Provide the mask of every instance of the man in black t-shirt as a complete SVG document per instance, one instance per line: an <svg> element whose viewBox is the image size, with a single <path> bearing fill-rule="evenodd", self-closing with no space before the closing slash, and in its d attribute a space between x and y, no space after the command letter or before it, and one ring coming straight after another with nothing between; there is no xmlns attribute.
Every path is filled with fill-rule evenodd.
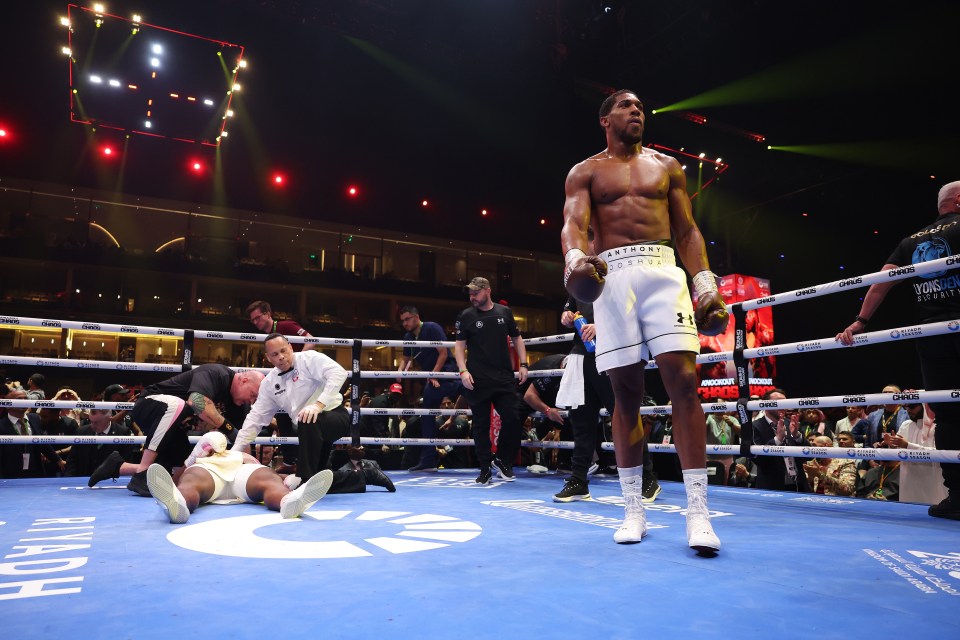
<svg viewBox="0 0 960 640"><path fill-rule="evenodd" d="M943 185L938 194L938 217L934 222L902 240L883 266L883 271L956 255L960 246L960 180ZM920 320L925 323L960 320L960 270L951 269L922 275L910 280ZM921 338L916 341L924 386L928 390L950 389L956 386L957 372L960 367L960 329L947 334ZM937 428L935 434L936 448L942 450L960 450L960 402L929 403L936 414ZM864 331L869 321L891 288L901 281L890 281L869 286L856 319L835 338L847 346L854 343L853 335ZM948 497L927 511L932 516L960 520L960 464L942 464L941 468Z"/></svg>
<svg viewBox="0 0 960 640"><path fill-rule="evenodd" d="M513 369L508 338L512 338L519 360L519 379L521 384L526 381L528 367L525 346L511 310L507 307L492 302L490 284L486 278L476 277L466 286L472 306L461 312L456 323L455 356L464 389L464 394L471 409L473 421L472 429L480 473L475 482L486 485L492 477L491 464L505 481L514 481L512 466L519 448L520 428L517 386ZM497 456L493 455L490 436L491 402L501 418L501 427L497 441ZM465 356L469 349L469 363Z"/></svg>
<svg viewBox="0 0 960 640"><path fill-rule="evenodd" d="M236 372L224 365L211 363L201 365L144 388L130 413L130 417L147 438L139 465L124 464L121 457L109 457L91 476L87 485L92 487L99 481L133 472L127 488L140 496L147 497L151 495L146 483L146 470L153 463L161 464L171 474L174 467L181 467L192 450L188 437L194 417L200 430L207 431L216 429L226 433L232 432L235 424L242 424L249 406L257 399L260 383L264 377L262 373L252 370ZM217 404L222 405L227 416L220 413Z"/></svg>

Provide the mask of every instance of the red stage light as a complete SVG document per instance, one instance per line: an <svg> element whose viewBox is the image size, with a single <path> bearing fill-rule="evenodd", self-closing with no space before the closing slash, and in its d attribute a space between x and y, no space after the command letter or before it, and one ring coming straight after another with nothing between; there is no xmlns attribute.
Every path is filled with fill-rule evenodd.
<svg viewBox="0 0 960 640"><path fill-rule="evenodd" d="M540 222L541 225L545 225L546 224L546 220L542 218L541 217Z"/></svg>
<svg viewBox="0 0 960 640"><path fill-rule="evenodd" d="M359 194L359 189L358 187L354 185L350 185L347 189L347 193L349 197L357 197Z"/></svg>
<svg viewBox="0 0 960 640"><path fill-rule="evenodd" d="M484 209L481 210L481 215L483 216L487 216L488 214L488 210Z"/></svg>
<svg viewBox="0 0 960 640"><path fill-rule="evenodd" d="M428 207L429 205L429 204L428 200L424 199L423 201L422 199L421 205L424 207Z"/></svg>
<svg viewBox="0 0 960 640"><path fill-rule="evenodd" d="M285 183L285 177L281 174L278 173L273 175L272 181L275 185L279 186Z"/></svg>
<svg viewBox="0 0 960 640"><path fill-rule="evenodd" d="M188 169L194 173L198 174L202 173L205 167L204 163L197 159L190 159L188 162Z"/></svg>
<svg viewBox="0 0 960 640"><path fill-rule="evenodd" d="M7 131L4 129L0 128L0 138L5 138L7 135Z"/></svg>
<svg viewBox="0 0 960 640"><path fill-rule="evenodd" d="M107 146L105 147L104 147L102 151L104 155L110 157L113 153L113 151L111 147Z"/></svg>

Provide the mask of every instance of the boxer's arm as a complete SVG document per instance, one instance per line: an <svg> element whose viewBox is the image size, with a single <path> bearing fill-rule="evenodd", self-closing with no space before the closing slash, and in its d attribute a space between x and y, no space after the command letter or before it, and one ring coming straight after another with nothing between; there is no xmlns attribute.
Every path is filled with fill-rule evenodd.
<svg viewBox="0 0 960 640"><path fill-rule="evenodd" d="M702 271L709 271L709 265L703 237L693 218L691 201L686 190L686 178L681 166L675 159L669 158L667 167L670 178L670 185L667 198L669 210L670 224L678 255L687 271L694 276Z"/></svg>
<svg viewBox="0 0 960 640"><path fill-rule="evenodd" d="M564 225L561 231L562 254L566 255L571 249L576 249L586 254L590 253L588 238L588 230L591 213L591 202L590 189L591 175L582 161L573 167L570 171L565 182Z"/></svg>

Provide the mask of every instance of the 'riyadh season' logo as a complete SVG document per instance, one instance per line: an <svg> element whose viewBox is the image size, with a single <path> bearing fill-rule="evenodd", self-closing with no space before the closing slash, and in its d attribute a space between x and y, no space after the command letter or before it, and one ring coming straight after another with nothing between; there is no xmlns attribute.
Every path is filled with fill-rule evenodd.
<svg viewBox="0 0 960 640"><path fill-rule="evenodd" d="M166 536L170 542L183 548L198 552L235 557L280 559L369 557L386 553L395 554L425 551L447 547L452 543L468 542L481 534L482 530L478 524L449 516L430 514L413 514L401 511L364 511L351 519L349 510L311 510L304 514L307 518L285 520L275 513L220 519L179 527ZM321 520L328 523L337 522L334 528L329 524L318 527L309 520ZM268 538L258 535L258 530L271 526ZM341 534L344 539L330 539Z"/></svg>

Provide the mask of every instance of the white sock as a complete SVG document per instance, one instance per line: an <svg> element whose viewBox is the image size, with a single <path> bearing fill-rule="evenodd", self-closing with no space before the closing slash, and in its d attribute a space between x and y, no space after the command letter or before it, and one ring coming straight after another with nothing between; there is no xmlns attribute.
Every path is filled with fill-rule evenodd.
<svg viewBox="0 0 960 640"><path fill-rule="evenodd" d="M699 469L687 469L682 472L688 503L688 511L693 510L707 511L706 495L708 482L706 468Z"/></svg>
<svg viewBox="0 0 960 640"><path fill-rule="evenodd" d="M642 475L643 467L641 466L627 468L619 467L618 470L618 474L622 487L629 485L633 485L642 486Z"/></svg>

